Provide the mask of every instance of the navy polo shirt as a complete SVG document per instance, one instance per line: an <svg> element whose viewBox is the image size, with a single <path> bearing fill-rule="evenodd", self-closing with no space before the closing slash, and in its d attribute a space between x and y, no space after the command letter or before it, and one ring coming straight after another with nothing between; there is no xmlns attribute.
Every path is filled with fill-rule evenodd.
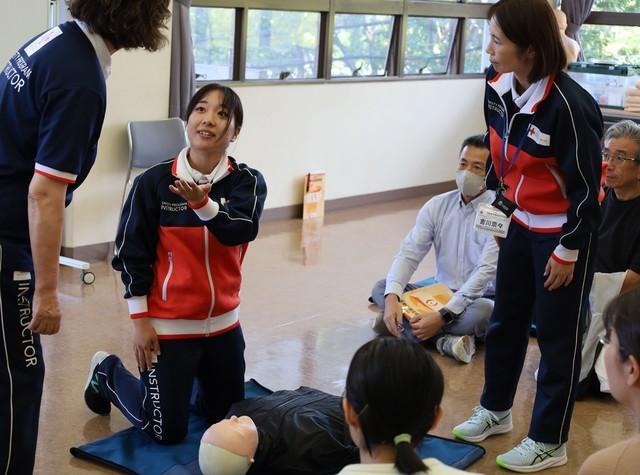
<svg viewBox="0 0 640 475"><path fill-rule="evenodd" d="M28 42L11 57L0 75L0 238L28 244L28 225L27 196L29 184L35 172L69 184L66 205L70 202L72 193L85 179L95 160L97 147L106 109L106 92L105 77L94 47L76 22L66 22L40 35Z"/></svg>

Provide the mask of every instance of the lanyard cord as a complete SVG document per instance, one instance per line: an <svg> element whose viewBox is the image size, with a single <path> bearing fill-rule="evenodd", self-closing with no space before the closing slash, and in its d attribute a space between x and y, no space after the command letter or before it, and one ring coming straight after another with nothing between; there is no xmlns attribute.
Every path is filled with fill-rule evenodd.
<svg viewBox="0 0 640 475"><path fill-rule="evenodd" d="M500 183L503 183L506 176L513 168L519 156L532 125L534 116L531 121L527 127L525 132L519 143L515 153L512 158L506 171L504 167L506 159L506 151L508 147L508 140L510 132L510 128L505 124L505 129L503 132L501 152L500 169ZM506 117L505 120L506 123Z"/></svg>

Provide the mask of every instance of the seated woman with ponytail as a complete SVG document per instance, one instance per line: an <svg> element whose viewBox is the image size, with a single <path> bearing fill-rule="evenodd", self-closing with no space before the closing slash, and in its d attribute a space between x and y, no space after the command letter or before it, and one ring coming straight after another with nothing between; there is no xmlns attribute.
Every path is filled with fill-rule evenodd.
<svg viewBox="0 0 640 475"><path fill-rule="evenodd" d="M435 427L442 415L441 403L444 385L442 372L425 348L409 340L388 337L372 340L361 347L352 358L347 377L343 408L352 439L359 449L361 463L345 466L339 474L419 474L440 475L467 473L448 466L433 458L421 460L415 449L429 430Z"/></svg>

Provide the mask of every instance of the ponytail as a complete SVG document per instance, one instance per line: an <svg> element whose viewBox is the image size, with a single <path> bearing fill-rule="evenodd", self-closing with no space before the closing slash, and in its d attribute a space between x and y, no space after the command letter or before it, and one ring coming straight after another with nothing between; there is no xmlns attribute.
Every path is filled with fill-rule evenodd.
<svg viewBox="0 0 640 475"><path fill-rule="evenodd" d="M380 445L394 446L396 450L395 467L402 474L424 473L429 471L414 449L437 420L444 387L442 372L426 349L419 344L405 339L393 338L377 338L363 345L356 353L352 359L346 379L345 396L357 416L365 448L371 454Z"/></svg>
<svg viewBox="0 0 640 475"><path fill-rule="evenodd" d="M394 437L394 442L396 450L395 466L398 471L403 474L413 474L419 472L428 472L429 468L425 465L416 452L411 442L411 434L403 433Z"/></svg>

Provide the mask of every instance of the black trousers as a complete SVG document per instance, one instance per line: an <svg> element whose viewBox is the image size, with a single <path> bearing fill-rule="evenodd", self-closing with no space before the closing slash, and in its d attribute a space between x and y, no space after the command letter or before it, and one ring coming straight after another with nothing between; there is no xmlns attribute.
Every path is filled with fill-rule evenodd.
<svg viewBox="0 0 640 475"><path fill-rule="evenodd" d="M191 396L195 379L198 389L195 402L197 411L212 423L223 419L232 404L244 398L244 376L245 368L244 353L245 345L241 327L237 327L227 332L213 337L172 340L160 340L161 353L152 368L141 373L139 379L132 375L123 365L120 359L114 355L109 356L97 367L100 394L111 401L135 427L143 431L159 443L170 444L181 442L187 434Z"/></svg>
<svg viewBox="0 0 640 475"><path fill-rule="evenodd" d="M501 411L511 409L527 351L530 322L535 323L541 355L534 406L528 436L535 441L547 443L562 443L567 441L580 370L582 333L588 306L588 297L592 281L597 239L595 235L589 236L579 254L571 284L553 291L544 288L544 272L548 259L558 243L559 234L534 233L512 221L507 237L501 243L497 272L495 305L486 336L485 371L485 383L481 401L482 406L490 410Z"/></svg>
<svg viewBox="0 0 640 475"><path fill-rule="evenodd" d="M32 304L34 287L32 258L29 245L16 245L0 238L0 474L8 473L12 475L31 474L33 470L36 448L39 416L44 376L44 365L39 335L35 335L28 329L32 316Z"/></svg>

